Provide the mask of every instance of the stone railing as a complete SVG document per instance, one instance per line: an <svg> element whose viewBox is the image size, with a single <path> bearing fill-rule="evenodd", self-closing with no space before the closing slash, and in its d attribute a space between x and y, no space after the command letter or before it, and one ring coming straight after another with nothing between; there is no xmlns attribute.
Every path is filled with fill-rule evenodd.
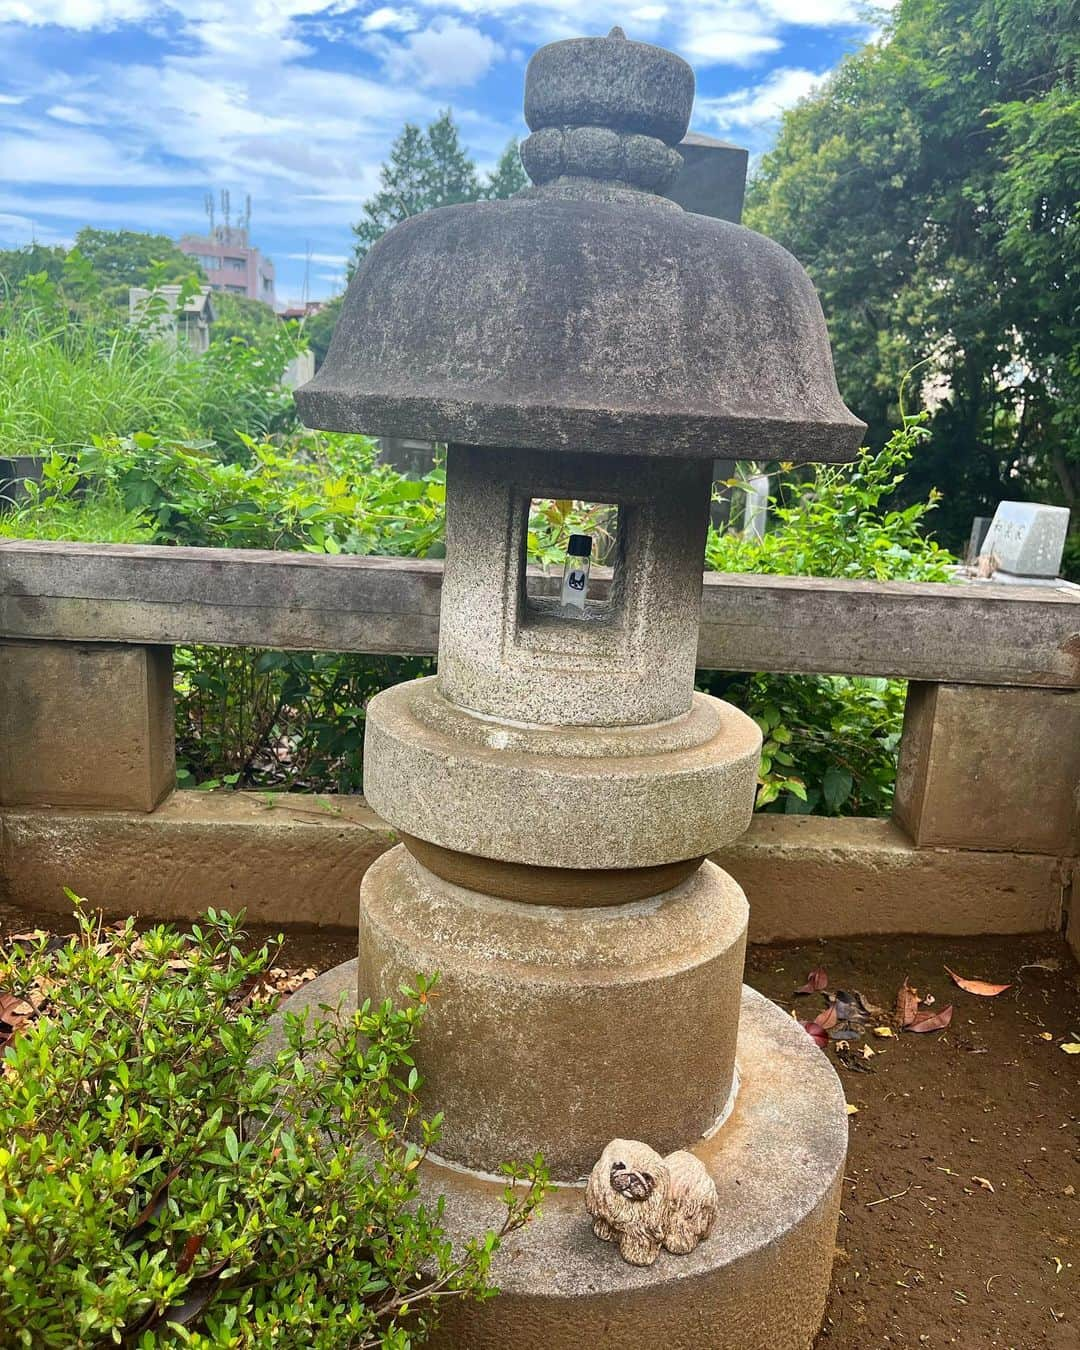
<svg viewBox="0 0 1080 1350"><path fill-rule="evenodd" d="M360 799L174 792L171 647L183 643L430 655L437 647L441 563L231 550L0 541L0 895L15 903L56 908L66 884L113 909L180 915L217 902L273 923L351 925L360 873L393 837ZM721 861L748 890L756 939L889 931L972 933L1055 929L1066 917L1077 843L1080 760L1080 606L1075 589L912 584L705 574L698 665L722 670L895 676L910 680L893 821L763 815Z"/></svg>

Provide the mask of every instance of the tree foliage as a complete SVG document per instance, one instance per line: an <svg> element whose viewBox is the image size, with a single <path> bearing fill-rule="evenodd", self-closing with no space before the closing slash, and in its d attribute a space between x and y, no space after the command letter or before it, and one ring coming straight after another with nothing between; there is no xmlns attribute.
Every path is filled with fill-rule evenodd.
<svg viewBox="0 0 1080 1350"><path fill-rule="evenodd" d="M129 287L148 285L151 279L155 285L176 283L193 276L206 280L197 261L181 252L169 236L124 230L116 231L103 230L86 226L77 232L74 242L75 248L101 286L106 301L120 308L127 308Z"/></svg>
<svg viewBox="0 0 1080 1350"><path fill-rule="evenodd" d="M510 196L526 184L516 141L509 142L493 171L484 180L463 146L451 110L447 109L425 129L408 122L392 145L387 161L380 168L380 190L364 204L362 219L352 228L355 236L353 267L360 262L375 242L394 225L425 210L462 203Z"/></svg>
<svg viewBox="0 0 1080 1350"><path fill-rule="evenodd" d="M931 410L931 434L911 469L908 488L914 501L937 485L944 494L939 520L949 541L960 542L974 512L991 512L1000 499L1030 494L1076 505L1080 484L1080 348L1076 326L1080 183L1080 103L1077 86L1080 21L1075 0L901 0L882 37L847 59L819 91L786 114L776 148L766 156L748 194L747 223L784 243L807 266L819 290L830 325L840 386L849 404L870 423L871 444L880 445L901 419L895 392L913 366L912 400Z"/></svg>

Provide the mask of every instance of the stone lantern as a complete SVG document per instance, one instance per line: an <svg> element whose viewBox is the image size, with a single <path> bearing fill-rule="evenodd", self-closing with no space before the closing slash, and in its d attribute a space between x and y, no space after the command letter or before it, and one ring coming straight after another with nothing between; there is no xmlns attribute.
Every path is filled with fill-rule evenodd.
<svg viewBox="0 0 1080 1350"><path fill-rule="evenodd" d="M748 910L741 888L707 857L746 830L754 801L761 738L755 723L731 706L693 690L712 459L718 456L844 461L854 456L863 428L839 399L822 312L808 276L783 248L741 226L685 212L661 194L677 170L695 79L681 58L613 32L609 37L558 42L536 52L526 74L524 163L535 185L513 199L438 209L402 222L373 248L353 281L324 367L296 396L304 420L314 427L447 442L447 547L437 676L387 689L368 706L364 792L403 841L369 869L360 888L360 958L304 991L314 1006L347 981L378 1001L418 971L441 973L441 996L426 1018L418 1060L431 1110L445 1111L444 1133L425 1183L446 1196L450 1226L472 1233L495 1221L501 1187L491 1176L503 1160L542 1152L558 1186L539 1221L507 1241L492 1272L503 1293L491 1303L448 1306L440 1344L461 1347L653 1346L786 1350L808 1345L819 1324L828 1285L847 1129L842 1095L831 1067L799 1026L741 983ZM714 1233L692 1253L633 1268L594 1236L583 1202L583 1178L613 1136L696 1152L714 1177L722 1210ZM526 567L529 502L549 497L607 503L616 518L611 579L572 610Z"/></svg>

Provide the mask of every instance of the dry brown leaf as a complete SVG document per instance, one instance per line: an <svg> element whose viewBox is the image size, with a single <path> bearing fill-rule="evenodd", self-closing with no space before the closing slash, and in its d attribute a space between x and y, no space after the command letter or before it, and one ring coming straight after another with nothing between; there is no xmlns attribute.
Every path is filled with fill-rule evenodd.
<svg viewBox="0 0 1080 1350"><path fill-rule="evenodd" d="M834 1006L831 1005L821 1012L814 1020L815 1024L826 1031L830 1030L837 1025L837 1014Z"/></svg>
<svg viewBox="0 0 1080 1350"><path fill-rule="evenodd" d="M967 992L984 997L994 997L1011 987L1011 984L998 984L977 980L968 979L959 975L945 964L944 968L950 976L956 985Z"/></svg>
<svg viewBox="0 0 1080 1350"><path fill-rule="evenodd" d="M1067 1054L1073 1055L1080 1054L1080 1043L1076 1042L1065 1042L1060 1045L1060 1049Z"/></svg>
<svg viewBox="0 0 1080 1350"><path fill-rule="evenodd" d="M867 1059L874 1057L878 1053L869 1044L865 1044L860 1051L862 1058Z"/></svg>
<svg viewBox="0 0 1080 1350"><path fill-rule="evenodd" d="M947 1028L951 1022L953 1008L951 1004L936 1012L916 1012L912 1021L903 1028L907 1031L921 1033L937 1031Z"/></svg>
<svg viewBox="0 0 1080 1350"><path fill-rule="evenodd" d="M809 972L806 983L794 991L795 995L808 994L824 990L828 983L827 971L823 968L815 968Z"/></svg>
<svg viewBox="0 0 1080 1350"><path fill-rule="evenodd" d="M859 1108L855 1105L848 1103L846 1105L846 1114L849 1116L859 1113Z"/></svg>
<svg viewBox="0 0 1080 1350"><path fill-rule="evenodd" d="M1054 1037L1052 1032L1047 1031L1045 1032L1039 1033L1039 1038L1045 1041L1052 1041Z"/></svg>
<svg viewBox="0 0 1080 1350"><path fill-rule="evenodd" d="M918 1009L918 994L916 989L910 985L906 976L904 982L897 995L896 1004L896 1019L902 1027L906 1027L913 1021Z"/></svg>

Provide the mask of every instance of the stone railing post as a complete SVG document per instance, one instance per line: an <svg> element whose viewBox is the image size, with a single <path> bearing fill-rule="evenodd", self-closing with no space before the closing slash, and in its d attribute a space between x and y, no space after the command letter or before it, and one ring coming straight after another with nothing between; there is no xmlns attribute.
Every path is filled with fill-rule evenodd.
<svg viewBox="0 0 1080 1350"><path fill-rule="evenodd" d="M893 815L915 844L1066 856L1076 853L1078 845L1078 794L1080 790L1080 690L911 682L906 706Z"/></svg>
<svg viewBox="0 0 1080 1350"><path fill-rule="evenodd" d="M0 806L102 807L151 812L176 785L171 646L41 641L0 641Z"/></svg>

